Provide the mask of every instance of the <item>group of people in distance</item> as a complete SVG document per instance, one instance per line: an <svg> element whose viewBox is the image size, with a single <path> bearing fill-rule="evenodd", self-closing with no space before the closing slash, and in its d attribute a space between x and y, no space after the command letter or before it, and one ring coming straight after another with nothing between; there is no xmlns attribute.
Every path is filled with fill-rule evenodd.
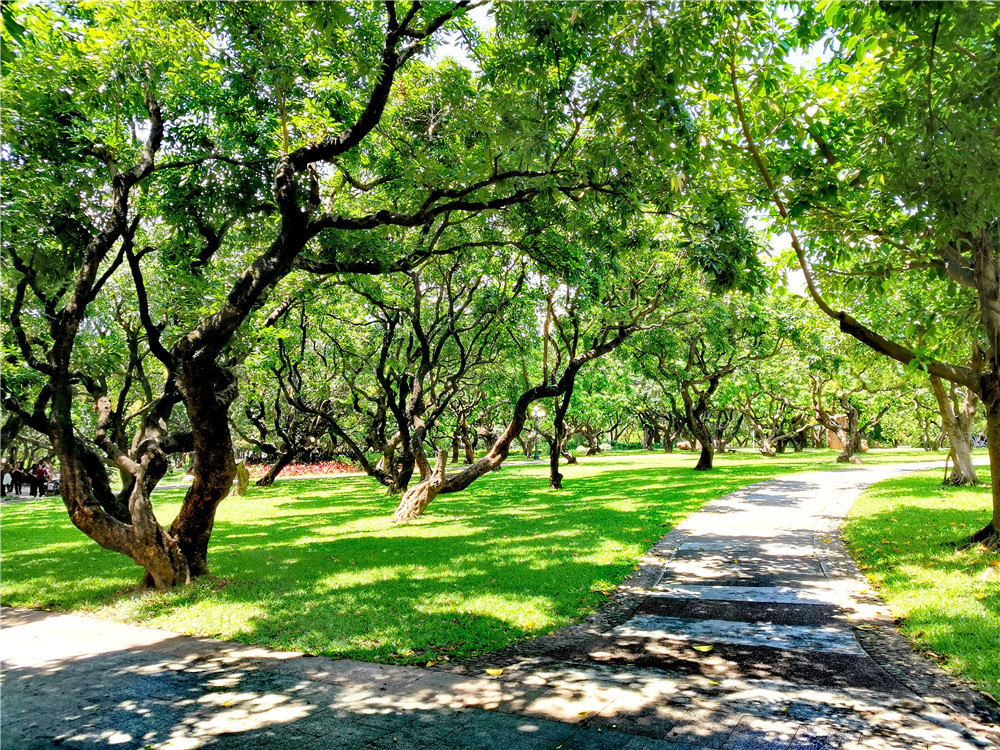
<svg viewBox="0 0 1000 750"><path fill-rule="evenodd" d="M2 470L2 485L0 485L0 496L5 496L9 493L19 495L23 494L26 488L31 497L40 497L45 495L50 482L53 476L53 468L51 462L43 461L34 464L29 468L25 468L23 462L19 462L15 465L5 464Z"/></svg>

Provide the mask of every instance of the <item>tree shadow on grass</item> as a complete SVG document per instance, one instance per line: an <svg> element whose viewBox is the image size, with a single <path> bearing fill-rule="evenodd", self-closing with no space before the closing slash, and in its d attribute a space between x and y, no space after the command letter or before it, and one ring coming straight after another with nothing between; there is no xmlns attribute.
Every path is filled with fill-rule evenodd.
<svg viewBox="0 0 1000 750"><path fill-rule="evenodd" d="M1000 565L1000 554L980 547L957 551L954 544L981 527L990 519L989 489L942 488L938 477L911 477L879 485L857 506L857 515L850 519L846 533L850 550L862 569L878 583L882 594L898 616L904 617L902 628L915 647L961 673L996 698L1000 698L1000 658L995 647L1000 635L1000 582L980 577L995 565Z"/></svg>
<svg viewBox="0 0 1000 750"><path fill-rule="evenodd" d="M662 467L606 461L567 467L565 491L548 490L545 467L516 467L486 477L463 493L438 498L422 519L400 526L389 522L396 500L367 478L313 479L282 483L242 498L229 498L220 508L209 557L215 578L175 592L122 597L121 592L138 579L137 569L121 556L101 550L80 536L57 507L27 517L4 514L5 603L38 607L39 600L54 608L103 607L114 617L269 646L371 660L419 663L446 657L457 658L494 650L583 618L604 601L603 592L620 584L646 549L683 518L710 499L806 463L722 458L714 472L692 472L686 465ZM26 536L11 546L6 532L9 520ZM180 496L163 493L168 506ZM612 466L633 466L626 473Z"/></svg>

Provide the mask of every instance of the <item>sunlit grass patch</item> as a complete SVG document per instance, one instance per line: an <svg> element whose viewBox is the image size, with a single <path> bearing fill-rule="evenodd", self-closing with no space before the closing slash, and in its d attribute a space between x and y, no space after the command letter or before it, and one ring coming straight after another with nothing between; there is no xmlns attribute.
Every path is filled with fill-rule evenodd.
<svg viewBox="0 0 1000 750"><path fill-rule="evenodd" d="M663 534L704 503L746 485L792 471L836 468L830 450L766 458L750 452L718 456L715 472L692 472L697 457L689 453L620 455L564 467L565 491L549 491L545 465L511 466L487 476L462 493L437 498L424 517L403 526L390 521L396 501L368 478L338 477L285 481L221 503L208 557L213 576L176 592L135 594L132 590L142 571L123 556L102 549L73 528L58 498L2 507L3 604L83 612L127 622L272 647L370 660L414 663L479 654L549 632L586 616L630 573L643 553ZM182 490L156 492L157 517L166 525L176 513ZM921 452L890 451L871 455L872 462L934 458Z"/></svg>
<svg viewBox="0 0 1000 750"><path fill-rule="evenodd" d="M852 510L844 533L852 553L889 605L894 616L903 620L901 630L918 648L1000 700L1000 578L984 579L991 567L1000 567L1000 554L979 546L957 552L953 544L982 527L990 519L991 497L988 484L973 488L942 487L940 470L911 475L877 484L862 495Z"/></svg>

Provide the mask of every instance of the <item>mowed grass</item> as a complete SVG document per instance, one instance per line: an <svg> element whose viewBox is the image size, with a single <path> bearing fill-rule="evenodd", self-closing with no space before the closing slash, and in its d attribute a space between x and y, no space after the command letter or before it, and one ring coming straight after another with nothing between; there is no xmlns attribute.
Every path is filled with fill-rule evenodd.
<svg viewBox="0 0 1000 750"><path fill-rule="evenodd" d="M586 616L632 571L637 561L658 537L707 501L751 483L794 471L835 468L833 451L812 451L766 459L750 452L718 456L714 472L692 472L696 457L689 453L612 456L565 467L565 490L549 491L545 466L512 466L485 477L463 493L439 497L420 520L403 526L389 521L396 502L367 477L337 477L279 482L269 489L252 488L247 498L227 498L220 507L210 549L211 577L176 592L136 594L131 589L142 573L127 557L102 549L71 526L59 498L5 506L1 509L3 574L0 595L5 605L82 612L106 618L278 648L377 661L416 663L478 654L549 632ZM175 515L182 491L157 492L157 515L165 525ZM869 456L873 462L934 458L920 451L889 451Z"/></svg>
<svg viewBox="0 0 1000 750"><path fill-rule="evenodd" d="M901 631L913 642L914 646L1000 701L1000 579L983 580L981 576L991 567L1000 567L1000 554L980 545L958 553L953 543L985 525L991 516L991 498L989 485L966 488L942 487L942 471L917 473L877 484L864 493L853 508L844 531L852 553L870 580L876 585L895 617L902 619ZM989 480L989 467L979 467L980 480Z"/></svg>

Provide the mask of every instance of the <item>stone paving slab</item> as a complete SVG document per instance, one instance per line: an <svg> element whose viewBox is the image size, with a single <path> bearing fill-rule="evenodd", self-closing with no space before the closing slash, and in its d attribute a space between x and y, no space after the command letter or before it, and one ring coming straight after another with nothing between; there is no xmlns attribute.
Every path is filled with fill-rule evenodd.
<svg viewBox="0 0 1000 750"><path fill-rule="evenodd" d="M844 601L842 587L831 585L824 579L811 579L804 581L800 581L798 586L745 586L694 584L678 584L674 583L658 584L656 588L649 592L649 596L674 600L685 599L733 602L791 604L842 605Z"/></svg>
<svg viewBox="0 0 1000 750"><path fill-rule="evenodd" d="M760 646L790 650L795 649L831 653L861 655L865 653L849 630L835 625L798 625L766 623L758 621L711 619L696 619L643 614L634 617L625 624L612 631L612 635L630 636L663 640L678 640L690 643L713 645L720 643L747 646Z"/></svg>
<svg viewBox="0 0 1000 750"><path fill-rule="evenodd" d="M697 600L650 596L635 613L694 619L714 620L727 618L732 622L738 621L773 624L826 626L838 624L849 626L848 614L838 606L811 602L809 606L769 602L741 602L739 607L733 607L731 601Z"/></svg>

